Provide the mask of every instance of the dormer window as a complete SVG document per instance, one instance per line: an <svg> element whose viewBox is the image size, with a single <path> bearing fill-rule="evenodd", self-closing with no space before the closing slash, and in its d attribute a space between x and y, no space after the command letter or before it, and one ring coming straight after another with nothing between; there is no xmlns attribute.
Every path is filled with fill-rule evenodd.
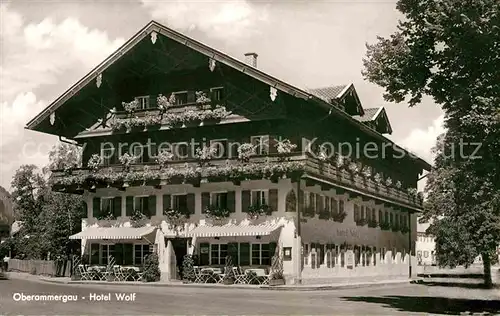
<svg viewBox="0 0 500 316"><path fill-rule="evenodd" d="M150 108L150 96L140 96L135 98L139 103L139 109L146 109Z"/></svg>

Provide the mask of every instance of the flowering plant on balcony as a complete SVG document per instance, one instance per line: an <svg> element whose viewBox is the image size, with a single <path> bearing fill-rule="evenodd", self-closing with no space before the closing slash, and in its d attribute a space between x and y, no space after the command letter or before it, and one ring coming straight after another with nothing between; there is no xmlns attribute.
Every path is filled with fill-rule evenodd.
<svg viewBox="0 0 500 316"><path fill-rule="evenodd" d="M337 157L336 163L337 167L341 168L342 166L343 168L345 161L345 159L340 153Z"/></svg>
<svg viewBox="0 0 500 316"><path fill-rule="evenodd" d="M172 94L169 99L168 97L161 95L163 94L159 94L157 98L157 102L158 106L161 110L166 110L173 106L174 103L170 102L170 98L172 98ZM175 98L174 101L175 103Z"/></svg>
<svg viewBox="0 0 500 316"><path fill-rule="evenodd" d="M100 155L98 154L93 154L89 159L88 163L87 164L88 168L89 168L94 171L98 170L101 166L103 162L103 161Z"/></svg>
<svg viewBox="0 0 500 316"><path fill-rule="evenodd" d="M107 221L116 220L116 218L111 208L107 208L109 209L101 209L99 213L97 215L97 220L102 220Z"/></svg>
<svg viewBox="0 0 500 316"><path fill-rule="evenodd" d="M407 225L403 225L400 229L401 233L405 234L409 232L409 227Z"/></svg>
<svg viewBox="0 0 500 316"><path fill-rule="evenodd" d="M387 221L381 221L379 224L379 225L382 231L383 230L390 230L391 228L391 224Z"/></svg>
<svg viewBox="0 0 500 316"><path fill-rule="evenodd" d="M173 160L174 156L170 151L165 150L161 150L156 157L156 161L161 167L165 167Z"/></svg>
<svg viewBox="0 0 500 316"><path fill-rule="evenodd" d="M411 187L407 189L407 192L410 199L415 199L417 195L417 189L415 188L411 188Z"/></svg>
<svg viewBox="0 0 500 316"><path fill-rule="evenodd" d="M139 227L144 225L146 223L142 222L148 218L138 209L134 209L132 212L131 216L129 217L130 219L131 225L134 227Z"/></svg>
<svg viewBox="0 0 500 316"><path fill-rule="evenodd" d="M401 189L402 185L401 181L398 180L395 185L395 186L397 189Z"/></svg>
<svg viewBox="0 0 500 316"><path fill-rule="evenodd" d="M371 168L367 166L363 168L362 173L362 174L366 180L367 179L370 178L372 174L371 169Z"/></svg>
<svg viewBox="0 0 500 316"><path fill-rule="evenodd" d="M282 155L291 153L291 152L297 148L297 145L291 143L290 140L286 139L280 141L279 140L275 146L277 149L278 154Z"/></svg>
<svg viewBox="0 0 500 316"><path fill-rule="evenodd" d="M329 220L331 217L331 213L329 209L323 208L325 209L320 210L319 215L318 213L318 218L324 220Z"/></svg>
<svg viewBox="0 0 500 316"><path fill-rule="evenodd" d="M204 91L196 91L196 103L207 103L211 102L211 100Z"/></svg>
<svg viewBox="0 0 500 316"><path fill-rule="evenodd" d="M387 177L385 183L386 186L388 187L392 186L392 182L393 183L391 178L389 177Z"/></svg>
<svg viewBox="0 0 500 316"><path fill-rule="evenodd" d="M161 117L157 115L155 115L149 113L143 117L144 124L140 124L143 125L146 127L151 126L155 126L161 124Z"/></svg>
<svg viewBox="0 0 500 316"><path fill-rule="evenodd" d="M349 171L353 174L355 174L359 172L359 168L357 163L353 162L352 161L349 165Z"/></svg>
<svg viewBox="0 0 500 316"><path fill-rule="evenodd" d="M238 159L243 162L248 162L251 156L255 155L255 147L253 144L249 143L243 143L245 144L241 144L238 148Z"/></svg>
<svg viewBox="0 0 500 316"><path fill-rule="evenodd" d="M382 183L382 177L380 173L376 173L374 177L374 179L375 183L380 184Z"/></svg>
<svg viewBox="0 0 500 316"><path fill-rule="evenodd" d="M329 158L326 149L325 150L324 146L320 146L317 157L319 158L317 159L323 162L327 161Z"/></svg>
<svg viewBox="0 0 500 316"><path fill-rule="evenodd" d="M359 218L355 220L356 225L359 226L364 226L368 224L368 220L365 218Z"/></svg>
<svg viewBox="0 0 500 316"><path fill-rule="evenodd" d="M219 121L229 116L232 112L226 110L225 106L216 105L215 109L211 110L207 110L203 112L203 119L201 120L208 121L212 120L215 121Z"/></svg>
<svg viewBox="0 0 500 316"><path fill-rule="evenodd" d="M400 225L397 223L393 223L392 227L391 228L393 232L398 232L400 229Z"/></svg>
<svg viewBox="0 0 500 316"><path fill-rule="evenodd" d="M368 218L368 227L375 228L378 226L378 221L377 223L376 219L374 219L370 218L369 220Z"/></svg>
<svg viewBox="0 0 500 316"><path fill-rule="evenodd" d="M266 204L253 204L249 206L247 211L246 212L251 219L256 219L260 216L265 215L271 215L272 213L272 209Z"/></svg>
<svg viewBox="0 0 500 316"><path fill-rule="evenodd" d="M222 208L215 205L210 205L205 208L204 212L207 217L210 218L217 220L228 218L230 215L230 211L226 208Z"/></svg>
<svg viewBox="0 0 500 316"><path fill-rule="evenodd" d="M130 113L132 113L139 109L139 104L138 100L134 100L130 102L122 102L122 107L123 105L124 110Z"/></svg>
<svg viewBox="0 0 500 316"><path fill-rule="evenodd" d="M119 157L119 158L120 163L123 165L126 170L128 170L129 169L131 164L133 164L137 162L139 157L130 155L129 153L126 153Z"/></svg>
<svg viewBox="0 0 500 316"><path fill-rule="evenodd" d="M209 160L213 159L217 152L215 147L209 146L204 145L202 148L197 148L195 156L195 158L199 160L200 165L204 165L204 164L208 163Z"/></svg>
<svg viewBox="0 0 500 316"><path fill-rule="evenodd" d="M347 215L348 214L344 211L340 211L342 212L333 213L332 216L333 221L341 223L343 222Z"/></svg>
<svg viewBox="0 0 500 316"><path fill-rule="evenodd" d="M179 228L183 229L186 221L190 217L189 214L185 214L177 210L170 208L166 208L163 212L163 216L165 216L169 229L177 231Z"/></svg>

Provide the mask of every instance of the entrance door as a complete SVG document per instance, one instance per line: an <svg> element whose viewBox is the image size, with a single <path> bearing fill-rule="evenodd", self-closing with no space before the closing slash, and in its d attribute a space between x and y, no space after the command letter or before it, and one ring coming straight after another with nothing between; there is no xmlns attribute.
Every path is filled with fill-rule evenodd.
<svg viewBox="0 0 500 316"><path fill-rule="evenodd" d="M170 240L176 257L176 265L178 273L177 272L177 277L178 279L182 279L182 265L184 257L187 253L188 247L188 242L191 238L175 238Z"/></svg>

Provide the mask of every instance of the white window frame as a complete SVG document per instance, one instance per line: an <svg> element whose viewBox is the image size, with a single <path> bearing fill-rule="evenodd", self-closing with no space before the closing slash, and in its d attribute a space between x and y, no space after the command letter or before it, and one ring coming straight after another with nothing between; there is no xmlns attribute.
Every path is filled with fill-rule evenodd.
<svg viewBox="0 0 500 316"><path fill-rule="evenodd" d="M185 193L174 193L176 194L171 194L170 205L171 209L178 211L179 211L179 210L175 208L175 202L174 204L175 197L181 196L185 196L187 200L187 195L189 194Z"/></svg>
<svg viewBox="0 0 500 316"><path fill-rule="evenodd" d="M258 194L258 198L257 198L259 206L260 205L269 205L269 190L267 189L258 189L256 190L251 190L251 197L250 195L251 201L251 205L253 205L254 201L254 194ZM264 203L263 204L262 198L264 199Z"/></svg>
<svg viewBox="0 0 500 316"><path fill-rule="evenodd" d="M139 102L139 108L142 109L146 109L150 108L150 96L148 95L142 95L144 96L139 96L135 97L135 100Z"/></svg>
<svg viewBox="0 0 500 316"><path fill-rule="evenodd" d="M213 92L218 91L224 91L224 87L220 86L221 87L214 87L210 88L210 98L212 98L213 94ZM214 99L213 101L222 101L223 98L220 98L220 94L219 93L218 99Z"/></svg>
<svg viewBox="0 0 500 316"><path fill-rule="evenodd" d="M182 105L189 104L188 97L189 91L185 90L186 91L177 91L172 93L175 97L175 105ZM178 103L179 98L178 100L177 96L179 95L183 95L185 94L186 96L186 103Z"/></svg>
<svg viewBox="0 0 500 316"><path fill-rule="evenodd" d="M228 191L214 191L210 192L210 205L215 205L215 196L218 194L228 193Z"/></svg>
<svg viewBox="0 0 500 316"><path fill-rule="evenodd" d="M113 155L114 155L114 149L115 151L114 145L110 147L108 146L104 147L106 148L101 148L101 153L102 163L104 166L108 166L112 164L112 159L111 157L107 158L104 158ZM104 154L110 151L112 155Z"/></svg>
<svg viewBox="0 0 500 316"><path fill-rule="evenodd" d="M268 135L255 135L250 137L250 142L253 146L254 140L258 140L258 145L256 146L254 151L256 155L265 155L269 154L269 149L270 143L269 145L270 140L270 136Z"/></svg>
<svg viewBox="0 0 500 316"><path fill-rule="evenodd" d="M110 249L109 251L111 245L112 246L114 252L114 247L116 243L105 243L107 244L100 243L99 246L99 263L100 265L107 264L107 258L105 264L103 259L106 258L102 255L104 254L103 248L106 247L106 252L109 258ZM89 258L90 259L90 255ZM88 261L90 262L90 260Z"/></svg>
<svg viewBox="0 0 500 316"><path fill-rule="evenodd" d="M262 247L262 245L268 245L269 248L271 243L267 242L258 242L256 243L250 243L250 264L251 266L258 265L256 266L261 266L263 265ZM255 245L259 245L259 264L253 264L253 258L254 260L253 251L253 246ZM271 264L272 256L270 252L270 248L268 250L269 260Z"/></svg>
<svg viewBox="0 0 500 316"><path fill-rule="evenodd" d="M214 139L210 140L210 148L214 148L217 150L222 148L220 146L221 142L225 142L226 143L226 147L221 149L223 150L223 156L218 155L218 153L215 154L216 159L219 159L230 156L229 155L229 141L226 137L225 139ZM213 144L217 143L220 144L216 146Z"/></svg>
<svg viewBox="0 0 500 316"><path fill-rule="evenodd" d="M141 246L141 258L144 258L144 246L148 246L148 254L154 253L153 252L151 249L151 245L146 243L134 243L133 246L133 259L132 261L135 266L136 262L136 246ZM142 264L142 259L141 262L140 264Z"/></svg>
<svg viewBox="0 0 500 316"><path fill-rule="evenodd" d="M225 261L225 257L222 257L221 254L221 245L226 245L227 249L226 250L226 256L228 255L229 251L229 244L227 243L210 243L209 246L209 255L210 253L209 260L209 264L212 265L222 265L221 261L223 261L220 259L224 259ZM218 259L217 263L212 263L212 246L214 245L218 245ZM239 250L239 242L238 244L238 252Z"/></svg>

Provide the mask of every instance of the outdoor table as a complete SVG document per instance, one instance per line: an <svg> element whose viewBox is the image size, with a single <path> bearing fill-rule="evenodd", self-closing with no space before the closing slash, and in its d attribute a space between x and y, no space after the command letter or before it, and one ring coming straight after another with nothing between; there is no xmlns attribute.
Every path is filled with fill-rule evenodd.
<svg viewBox="0 0 500 316"><path fill-rule="evenodd" d="M93 280L97 279L98 280L105 280L106 278L106 273L105 275L106 269L106 267L104 266L89 266L87 270L91 275Z"/></svg>
<svg viewBox="0 0 500 316"><path fill-rule="evenodd" d="M259 268L260 269L253 268L255 269L247 269L246 268L245 273L247 273L248 279L248 283L251 284L254 280L259 284L265 283L267 277L265 269Z"/></svg>
<svg viewBox="0 0 500 316"><path fill-rule="evenodd" d="M213 281L216 283L218 283L219 279L218 275L222 272L220 268L203 268L201 271L202 279L203 283L212 283L208 281Z"/></svg>
<svg viewBox="0 0 500 316"><path fill-rule="evenodd" d="M124 280L126 281L130 279L128 278L132 278L134 280L136 280L137 273L138 273L142 270L138 267L134 266L122 266L121 269L124 273Z"/></svg>

